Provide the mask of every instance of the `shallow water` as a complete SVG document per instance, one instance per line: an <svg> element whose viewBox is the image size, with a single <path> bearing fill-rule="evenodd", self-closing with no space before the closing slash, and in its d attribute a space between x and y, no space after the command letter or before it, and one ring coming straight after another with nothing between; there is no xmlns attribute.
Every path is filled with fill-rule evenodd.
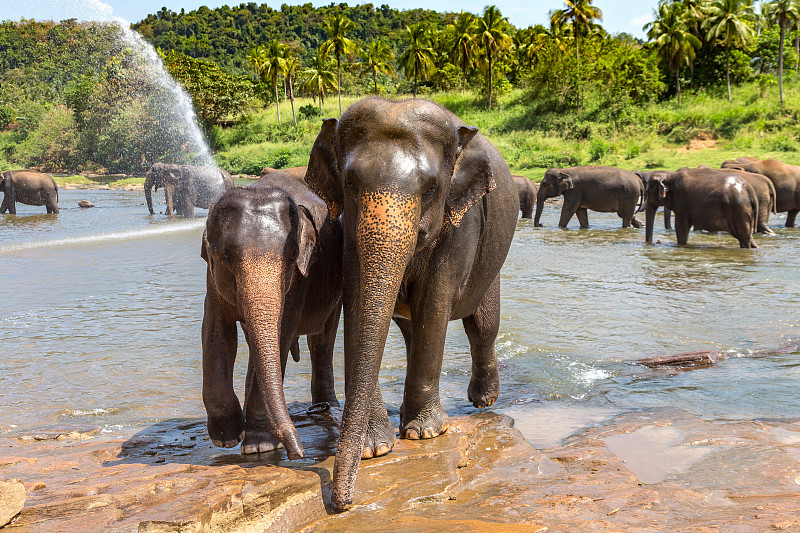
<svg viewBox="0 0 800 533"><path fill-rule="evenodd" d="M608 413L653 406L677 406L705 418L796 417L800 410L800 353L757 358L737 358L757 350L775 348L800 335L796 306L800 276L795 260L800 242L800 230L782 229L784 216L772 218L777 237L757 237L761 249L742 251L728 234L691 234L688 247L675 247L672 232L655 231L662 244L644 245L644 230L620 229L617 216L590 212L591 230L557 229L558 207L547 206L543 219L546 228L534 228L529 220L520 221L502 277L502 321L497 346L501 367L501 395L496 407L521 420L529 415L527 434L534 434L536 422L554 426L564 417L564 436L582 423L574 414L586 408L586 424L598 423ZM4 282L0 286L0 381L0 432L14 434L49 425L96 425L108 432L177 417L203 417L200 330L204 293L205 264L199 255L204 219L167 221L163 215L148 217L142 191L61 190L59 216L41 214L45 208L18 205L18 216L0 215L0 262ZM450 414L474 412L466 397L470 368L469 344L460 322L452 322L448 336L442 378L442 401ZM704 349L724 350L733 356L712 368L681 373L654 371L627 363L636 358ZM386 402L397 408L401 400L405 358L403 340L393 325L383 361L381 379ZM310 366L304 342L301 363L289 362L286 383L287 400L309 400ZM243 388L247 351L241 338L236 387ZM338 391L343 391L341 335L335 353ZM558 441L558 432L549 427L541 446ZM98 206L87 210L75 207L84 198ZM571 416L558 417L559 407Z"/></svg>

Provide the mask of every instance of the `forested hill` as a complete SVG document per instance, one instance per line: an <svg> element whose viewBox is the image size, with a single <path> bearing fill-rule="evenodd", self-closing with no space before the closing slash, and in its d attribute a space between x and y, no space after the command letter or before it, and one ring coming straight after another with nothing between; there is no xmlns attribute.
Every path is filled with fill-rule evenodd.
<svg viewBox="0 0 800 533"><path fill-rule="evenodd" d="M442 29L456 18L456 14L420 9L398 11L386 5L377 8L368 3L351 7L344 3L316 8L309 3L301 6L282 5L279 11L264 4L248 3L233 7L223 6L213 10L203 6L194 11L177 13L164 8L132 26L155 46L164 49L176 50L196 58L210 59L232 70L242 72L250 70L246 57L247 52L257 45L266 43L276 38L290 45L305 64L310 62L319 47L328 37L322 27L323 21L333 15L344 15L354 22L355 28L348 36L361 47L378 39L385 39L396 57L400 55L406 46L403 35L406 25L424 22L433 30Z"/></svg>

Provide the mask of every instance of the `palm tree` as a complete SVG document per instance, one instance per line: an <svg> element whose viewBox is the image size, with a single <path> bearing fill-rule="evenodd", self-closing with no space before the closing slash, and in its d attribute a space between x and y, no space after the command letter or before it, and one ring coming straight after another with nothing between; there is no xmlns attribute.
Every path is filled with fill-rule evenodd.
<svg viewBox="0 0 800 533"><path fill-rule="evenodd" d="M293 122L296 128L297 124L294 106L294 90L293 85L295 77L301 65L300 60L289 52L287 47L284 59L284 65L283 74L287 82L289 93L289 99L291 103L291 107L293 116Z"/></svg>
<svg viewBox="0 0 800 533"><path fill-rule="evenodd" d="M276 39L273 39L267 46L261 45L250 51L247 56L252 67L256 73L264 83L268 82L273 86L276 103L276 108L278 121L280 124L280 114L278 94L277 90L278 78L285 70L284 63L284 57L286 46Z"/></svg>
<svg viewBox="0 0 800 533"><path fill-rule="evenodd" d="M551 16L551 27L564 26L571 22L576 46L576 58L580 60L579 47L579 39L581 34L588 35L590 31L596 28L595 20L602 21L602 10L592 5L592 0L563 0L566 5L566 9L558 10L554 11Z"/></svg>
<svg viewBox="0 0 800 533"><path fill-rule="evenodd" d="M708 16L704 22L704 26L707 30L709 39L722 39L726 52L726 76L729 102L731 100L730 57L730 51L733 46L746 44L756 33L748 23L754 23L755 17L752 6L749 0L715 0L709 5Z"/></svg>
<svg viewBox="0 0 800 533"><path fill-rule="evenodd" d="M374 94L378 95L377 80L377 76L380 72L394 77L394 70L390 63L395 59L393 54L390 48L385 41L381 40L370 43L367 49L362 52L362 58L364 62L361 65L361 69L359 73L361 77L369 73L372 74L374 86Z"/></svg>
<svg viewBox="0 0 800 533"><path fill-rule="evenodd" d="M475 46L474 35L475 22L476 18L472 13L462 11L457 17L453 24L447 25L447 30L452 33L453 41L449 54L452 62L458 64L461 70L462 86L462 92L465 90L467 71L470 66L474 63L474 50Z"/></svg>
<svg viewBox="0 0 800 533"><path fill-rule="evenodd" d="M322 114L322 107L325 98L329 91L337 90L336 73L330 70L328 63L328 55L324 43L318 50L316 57L312 60L311 67L302 71L305 78L300 87L306 94L311 94L314 99L319 99L319 104L320 114Z"/></svg>
<svg viewBox="0 0 800 533"><path fill-rule="evenodd" d="M350 19L343 15L335 15L325 20L322 27L328 36L328 40L323 43L324 48L327 54L333 54L336 59L337 65L337 91L339 99L339 111L341 116L342 111L341 106L341 92L340 88L341 74L341 56L353 56L357 51L357 45L345 36L356 27Z"/></svg>
<svg viewBox="0 0 800 533"><path fill-rule="evenodd" d="M774 0L771 2L767 3L762 6L762 13L769 22L778 24L780 29L779 49L778 60L778 75L780 102L782 107L784 106L783 89L784 46L786 31L797 24L800 14L796 0Z"/></svg>
<svg viewBox="0 0 800 533"><path fill-rule="evenodd" d="M649 29L647 34L648 38L655 41L659 55L667 64L670 71L674 71L676 76L678 103L681 104L680 68L683 63L690 66L696 55L695 50L701 46L700 40L689 31L689 20L686 16L686 10L681 3L674 3L670 4L662 2L655 13L656 17L654 21L645 25L643 29Z"/></svg>
<svg viewBox="0 0 800 533"><path fill-rule="evenodd" d="M426 81L435 68L435 53L431 45L431 41L426 27L422 23L406 26L406 34L410 42L409 48L402 54L398 60L398 65L404 67L404 72L407 78L413 77L414 81L414 89L413 94L415 99L417 95L418 78L421 77Z"/></svg>
<svg viewBox="0 0 800 533"><path fill-rule="evenodd" d="M486 66L488 85L488 105L491 109L492 101L493 75L493 66L500 52L508 51L512 43L512 39L504 32L508 27L508 19L503 17L498 9L494 5L485 7L483 16L478 18L476 22L476 44L480 54L480 58Z"/></svg>

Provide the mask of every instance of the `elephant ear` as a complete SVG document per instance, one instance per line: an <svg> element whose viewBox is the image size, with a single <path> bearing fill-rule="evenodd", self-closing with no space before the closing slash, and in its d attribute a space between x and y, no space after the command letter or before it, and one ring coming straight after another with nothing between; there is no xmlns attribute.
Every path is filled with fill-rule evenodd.
<svg viewBox="0 0 800 533"><path fill-rule="evenodd" d="M469 126L459 126L458 131L458 154L451 183L449 195L446 202L447 217L454 226L458 227L467 211L487 194L497 187L492 172L488 154L480 142L474 140L479 129Z"/></svg>
<svg viewBox="0 0 800 533"><path fill-rule="evenodd" d="M557 189L559 195L563 194L566 190L574 189L573 179L568 174L561 172L559 175L557 182Z"/></svg>
<svg viewBox="0 0 800 533"><path fill-rule="evenodd" d="M343 212L343 196L335 144L337 120L332 118L323 120L322 128L313 145L307 170L305 176L305 181L309 186L327 205L331 220L336 219Z"/></svg>
<svg viewBox="0 0 800 533"><path fill-rule="evenodd" d="M201 252L200 256L210 265L209 258L207 250L208 243L207 238L207 230L204 230L202 238L201 248Z"/></svg>
<svg viewBox="0 0 800 533"><path fill-rule="evenodd" d="M296 262L299 271L304 277L308 277L310 264L317 242L318 231L314 223L314 218L310 210L303 205L298 205L298 232L297 236L298 248L298 254Z"/></svg>

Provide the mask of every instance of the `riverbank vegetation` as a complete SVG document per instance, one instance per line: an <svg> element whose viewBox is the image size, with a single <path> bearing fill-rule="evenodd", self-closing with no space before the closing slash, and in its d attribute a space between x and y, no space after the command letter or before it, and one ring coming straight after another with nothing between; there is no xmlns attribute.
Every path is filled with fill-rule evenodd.
<svg viewBox="0 0 800 533"><path fill-rule="evenodd" d="M588 0L577 0L552 13L549 27L516 28L492 5L480 13L442 13L422 9L399 11L382 5L283 6L278 10L254 3L177 13L164 9L132 26L158 48L168 71L187 89L218 164L234 174L257 174L265 166L280 168L305 164L322 117L338 116L351 102L374 93L394 97L421 96L435 100L480 129L499 147L513 171L537 178L546 167L602 163L631 169L689 166L745 154L793 161L800 151L800 64L797 3L782 0L766 3L758 15L746 0L663 1L646 27L647 43L626 34L610 35L602 28L602 12ZM136 57L120 41L119 29L112 25L71 21L57 23L26 21L0 23L0 167L29 166L51 171L140 174L156 161L192 162L172 115L165 111L167 95L137 67Z"/></svg>

